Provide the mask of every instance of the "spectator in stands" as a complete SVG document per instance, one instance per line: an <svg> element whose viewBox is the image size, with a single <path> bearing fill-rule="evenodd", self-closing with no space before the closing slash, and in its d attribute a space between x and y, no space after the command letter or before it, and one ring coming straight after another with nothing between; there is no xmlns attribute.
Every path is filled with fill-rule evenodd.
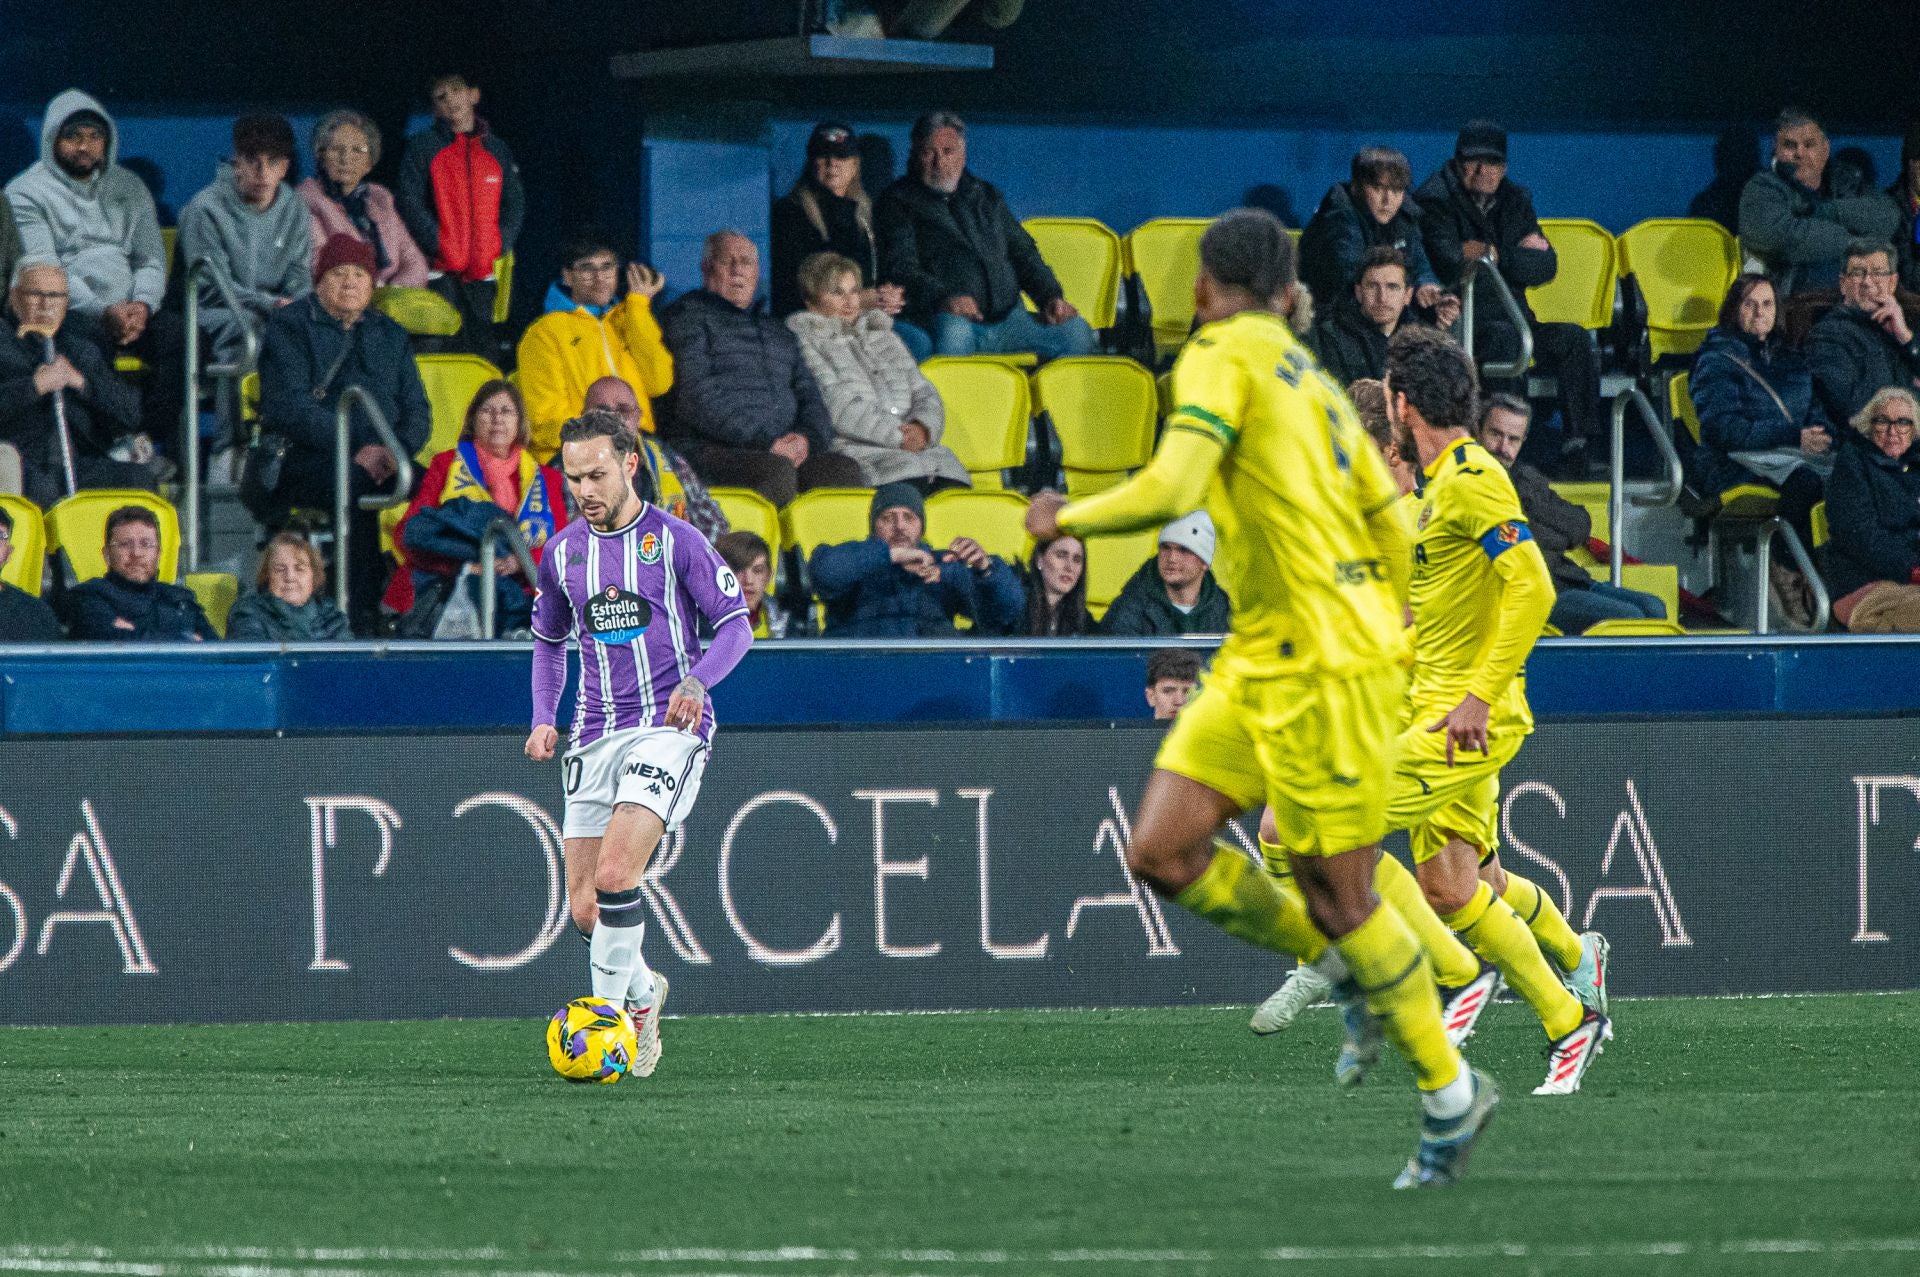
<svg viewBox="0 0 1920 1277"><path fill-rule="evenodd" d="M215 181L187 203L179 222L179 272L184 273L192 262L206 258L230 286L242 310L237 314L227 309L225 297L213 279L203 279L198 287L199 323L217 362L235 362L242 352L244 328L260 336L271 313L310 290L313 256L308 209L286 182L294 157L294 136L288 121L277 115L248 115L234 122L232 159L220 164Z"/></svg>
<svg viewBox="0 0 1920 1277"><path fill-rule="evenodd" d="M1885 387L1874 394L1850 423L1863 436L1864 446L1842 446L1826 493L1830 540L1826 548L1827 583L1834 595L1833 616L1852 632L1920 633L1920 446L1916 446L1916 422L1920 420L1920 403L1908 387Z"/></svg>
<svg viewBox="0 0 1920 1277"><path fill-rule="evenodd" d="M563 246L561 279L547 291L544 314L526 329L518 348L518 372L530 413L532 449L544 461L557 457L560 427L577 412L590 386L600 378L615 377L629 385L638 406L636 428L644 439L657 429L648 401L669 392L674 383L674 363L651 307L665 285L664 275L639 262L625 265L626 297L617 303L613 302L623 274L617 253L605 240L588 233Z"/></svg>
<svg viewBox="0 0 1920 1277"><path fill-rule="evenodd" d="M177 314L160 309L167 283L165 249L152 196L137 176L118 162L118 129L98 100L71 89L52 99L42 124L40 160L12 179L5 188L22 246L23 259L58 263L66 272L72 333L95 343L109 368L118 354L132 355L145 363L140 396L149 431L177 438L184 392L183 331Z"/></svg>
<svg viewBox="0 0 1920 1277"><path fill-rule="evenodd" d="M109 514L105 532L106 575L77 584L66 597L69 630L74 640L109 642L160 642L207 641L218 637L192 591L157 580L161 545L158 519L152 511L142 506L124 506Z"/></svg>
<svg viewBox="0 0 1920 1277"><path fill-rule="evenodd" d="M1170 721L1175 718L1191 696L1197 684L1202 663L1199 653L1190 649L1169 648L1157 650L1149 656L1146 669L1145 699L1155 721Z"/></svg>
<svg viewBox="0 0 1920 1277"><path fill-rule="evenodd" d="M1899 208L1889 196L1872 188L1864 175L1848 163L1830 163L1831 146L1821 123L1805 111L1789 107L1776 118L1773 163L1747 181L1739 205L1740 247L1774 279L1781 298L1803 291L1832 288L1837 284L1851 238L1890 242L1899 224Z"/></svg>
<svg viewBox="0 0 1920 1277"><path fill-rule="evenodd" d="M1764 483L1780 489L1779 514L1793 526L1805 546L1812 547L1810 512L1821 497L1825 476L1831 471L1834 440L1815 392L1806 356L1785 341L1778 323L1778 298L1771 280L1759 273L1739 275L1721 305L1718 322L1700 347L1690 379L1690 393L1701 430L1697 485L1709 499L1739 484Z"/></svg>
<svg viewBox="0 0 1920 1277"><path fill-rule="evenodd" d="M1558 495L1543 472L1518 460L1529 430L1531 411L1525 401L1506 393L1495 393L1484 404L1477 434L1480 444L1508 470L1528 525L1546 560L1556 589L1556 601L1548 622L1565 634L1578 634L1604 619L1665 619L1665 603L1656 596L1598 581L1569 557L1569 551L1586 548L1592 529L1588 510Z"/></svg>
<svg viewBox="0 0 1920 1277"><path fill-rule="evenodd" d="M297 189L311 216L311 239L317 254L330 239L343 235L370 245L375 263L374 276L376 285L424 288L428 281L428 263L401 218L393 194L385 187L366 179L381 157L381 134L372 119L357 111L340 108L321 117L312 133L312 147L318 172L300 183Z"/></svg>
<svg viewBox="0 0 1920 1277"><path fill-rule="evenodd" d="M661 439L643 429L643 405L627 382L616 376L605 376L593 382L588 388L582 411L609 411L623 420L639 442L642 467L653 488L641 487L644 498L677 517L689 521L712 542L730 529L725 513L687 461Z"/></svg>
<svg viewBox="0 0 1920 1277"><path fill-rule="evenodd" d="M1411 493L1418 487L1416 466L1401 453L1394 440L1383 380L1361 379L1348 384L1347 392L1369 437L1384 458L1402 496Z"/></svg>
<svg viewBox="0 0 1920 1277"><path fill-rule="evenodd" d="M737 576L756 639L783 638L788 634L790 617L768 593L773 574L771 548L761 536L751 531L740 530L722 533L712 544Z"/></svg>
<svg viewBox="0 0 1920 1277"><path fill-rule="evenodd" d="M92 341L76 336L68 323L68 280L62 267L28 258L17 265L9 297L11 321L0 336L0 440L19 451L24 495L44 508L67 494L59 422L64 417L78 488L157 488L155 465L115 459L115 451L138 430L140 407L135 393L112 372L106 358Z"/></svg>
<svg viewBox="0 0 1920 1277"><path fill-rule="evenodd" d="M1465 288L1473 271L1490 264L1502 276L1533 333L1535 364L1556 380L1563 423L1561 478L1584 478L1588 444L1601 434L1598 354L1589 332L1574 323L1540 323L1533 315L1525 290L1551 281L1558 271L1557 255L1541 230L1528 189L1508 180L1507 132L1496 124L1483 120L1470 122L1458 135L1455 156L1417 190L1426 252L1442 284L1457 291ZM1476 299L1477 353L1481 361L1513 358L1519 351L1519 337L1489 288ZM1525 394L1524 377L1485 382L1483 389Z"/></svg>
<svg viewBox="0 0 1920 1277"><path fill-rule="evenodd" d="M64 640L65 632L51 609L40 597L0 580L0 643L50 643ZM15 525L12 514L4 505L0 505L0 568L4 568L13 553L12 539Z"/></svg>
<svg viewBox="0 0 1920 1277"><path fill-rule="evenodd" d="M860 179L861 161L852 129L842 123L822 122L810 134L805 168L793 188L773 205L771 230L772 314L783 319L808 304L798 279L800 264L816 253L829 250L853 262L859 274L861 310L880 312L894 321L893 330L919 363L932 352L931 336L900 318L905 305L905 291L900 285L882 282L873 224L873 204Z"/></svg>
<svg viewBox="0 0 1920 1277"><path fill-rule="evenodd" d="M1170 522L1161 531L1157 555L1132 575L1103 618L1098 631L1107 636L1160 637L1226 633L1230 627L1231 605L1227 595L1210 573L1217 535L1210 517L1204 510Z"/></svg>
<svg viewBox="0 0 1920 1277"><path fill-rule="evenodd" d="M940 442L944 424L944 405L936 388L921 372L910 351L893 331L893 322L882 310L862 310L858 268L850 259L831 252L812 254L800 267L799 276L807 308L788 317L785 323L794 335L826 405L835 436L834 451L857 461L864 485L876 487L891 482L911 482L927 495L943 488L970 486L970 476L961 460Z"/></svg>
<svg viewBox="0 0 1920 1277"><path fill-rule="evenodd" d="M1360 379L1378 379L1384 375L1388 340L1403 322L1419 322L1411 317L1408 262L1394 247L1368 249L1350 293L1352 305L1335 305L1314 327L1307 341L1329 374L1343 386Z"/></svg>
<svg viewBox="0 0 1920 1277"><path fill-rule="evenodd" d="M1035 546L1029 560L1026 584L1027 602L1025 634L1032 637L1069 637L1089 634L1096 628L1086 603L1086 553L1084 543L1074 536L1064 534Z"/></svg>
<svg viewBox="0 0 1920 1277"><path fill-rule="evenodd" d="M1851 421L1877 389L1920 384L1920 345L1896 294L1893 249L1883 241L1855 240L1848 246L1840 279L1841 301L1814 324L1809 340L1808 358L1820 408L1828 422Z"/></svg>
<svg viewBox="0 0 1920 1277"><path fill-rule="evenodd" d="M1030 352L1045 358L1093 353L1099 344L1093 330L1065 298L1059 282L996 188L967 170L966 124L954 114L939 111L921 117L912 128L909 172L883 192L875 211L884 277L905 285L909 320L932 331L934 351L941 355ZM1032 299L1038 313L1027 312L1021 293Z"/></svg>
<svg viewBox="0 0 1920 1277"><path fill-rule="evenodd" d="M460 347L490 359L499 357L494 335L497 259L512 251L524 219L524 188L512 153L477 112L482 92L459 73L439 74L429 85L434 121L429 128L409 138L403 154L397 192L398 212L428 263L427 286L447 299L461 315Z"/></svg>
<svg viewBox="0 0 1920 1277"><path fill-rule="evenodd" d="M270 495L276 509L254 511L266 523L282 522L289 507L333 508L335 487L336 409L346 386L358 386L374 400L400 444L411 454L424 446L431 434L431 411L404 329L371 307L376 261L371 244L349 235L336 235L320 246L311 295L277 311L269 322L261 360L262 416L266 429L288 441L277 485ZM348 500L351 506L350 561L333 567L349 573L350 617L357 633L370 634L382 629L377 604L385 579L376 511L360 509L361 497L394 491L399 464L357 406L351 420Z"/></svg>
<svg viewBox="0 0 1920 1277"><path fill-rule="evenodd" d="M935 551L923 540L925 500L914 486L896 482L877 489L870 508L871 535L867 540L816 548L807 568L814 589L827 608L826 633L831 637L953 637L955 616L967 616L978 635L1008 634L1018 629L1025 610L1025 597L1013 568L990 555L972 538L957 538L943 551Z"/></svg>
<svg viewBox="0 0 1920 1277"><path fill-rule="evenodd" d="M1459 313L1459 299L1443 291L1427 258L1422 238L1418 205L1407 200L1412 168L1403 153L1387 147L1366 147L1352 159L1350 182L1332 185L1299 240L1300 277L1316 296L1337 303L1358 284L1369 251L1384 248L1396 250L1405 261L1413 304L1443 327L1452 325Z"/></svg>
<svg viewBox="0 0 1920 1277"><path fill-rule="evenodd" d="M253 590L236 601L227 619L227 640L278 643L344 640L353 638L347 619L326 594L325 563L318 549L301 532L282 531L270 538L258 566Z"/></svg>
<svg viewBox="0 0 1920 1277"><path fill-rule="evenodd" d="M702 258L702 287L683 295L662 312L662 326L676 365L670 434L696 470L710 484L752 487L777 506L787 505L798 492L821 486L861 486L859 463L831 450L835 434L823 400L792 333L779 321L753 308L760 267L756 245L737 231L723 230L707 237Z"/></svg>
<svg viewBox="0 0 1920 1277"><path fill-rule="evenodd" d="M537 565L550 538L568 522L563 478L558 471L537 461L530 448L528 419L519 390L509 381L500 378L483 383L469 403L457 445L435 456L393 536L404 563L389 583L383 603L393 613L412 614L417 603L438 616L462 571L480 561L483 536L498 519L511 518L523 535ZM527 627L534 588L508 543L498 540L495 564L498 622L503 632ZM426 616L416 616L408 632L432 633Z"/></svg>

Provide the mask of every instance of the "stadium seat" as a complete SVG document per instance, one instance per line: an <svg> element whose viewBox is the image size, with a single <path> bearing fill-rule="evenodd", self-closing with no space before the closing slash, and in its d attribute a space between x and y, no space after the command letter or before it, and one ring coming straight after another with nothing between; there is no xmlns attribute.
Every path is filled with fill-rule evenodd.
<svg viewBox="0 0 1920 1277"><path fill-rule="evenodd" d="M428 289L392 286L375 289L371 307L392 319L413 336L447 337L459 333L462 322L458 310L444 298Z"/></svg>
<svg viewBox="0 0 1920 1277"><path fill-rule="evenodd" d="M175 508L163 498L143 490L89 489L63 499L49 509L46 516L46 549L63 551L76 583L105 575L107 567L104 555L105 529L108 518L116 510L129 505L140 506L155 512L161 537L157 578L170 584L177 580L181 537Z"/></svg>
<svg viewBox="0 0 1920 1277"><path fill-rule="evenodd" d="M1108 329L1115 326L1123 257L1122 244L1118 235L1097 219L1073 217L1029 218L1021 224L1035 240L1045 261L1058 279L1067 299L1095 329Z"/></svg>
<svg viewBox="0 0 1920 1277"><path fill-rule="evenodd" d="M497 325L507 324L510 314L512 285L516 259L514 251L510 250L495 261L496 293L492 321Z"/></svg>
<svg viewBox="0 0 1920 1277"><path fill-rule="evenodd" d="M479 387L487 381L502 378L500 369L475 354L419 354L415 359L432 411L432 431L428 442L416 456L420 461L427 462L438 453L454 447L458 441L467 409Z"/></svg>
<svg viewBox="0 0 1920 1277"><path fill-rule="evenodd" d="M950 489L935 494L927 501L926 540L937 549L943 549L958 537L970 537L990 554L1005 560L1017 570L1023 570L1031 543L1024 528L1028 499L1015 492Z"/></svg>
<svg viewBox="0 0 1920 1277"><path fill-rule="evenodd" d="M1199 240L1212 219L1204 218L1157 218L1142 224L1128 235L1125 242L1127 271L1137 282L1151 310L1152 335L1157 350L1163 353L1177 349L1186 339L1195 318L1193 290L1199 267Z"/></svg>
<svg viewBox="0 0 1920 1277"><path fill-rule="evenodd" d="M1719 306L1741 266L1737 241L1725 228L1710 220L1687 218L1657 218L1640 222L1620 235L1621 272L1633 276L1646 303L1651 356L1693 354L1715 322Z"/></svg>
<svg viewBox="0 0 1920 1277"><path fill-rule="evenodd" d="M1135 572L1149 559L1157 555L1159 528L1147 528L1128 533L1090 536L1086 543L1086 592L1089 611L1096 619L1102 616Z"/></svg>
<svg viewBox="0 0 1920 1277"><path fill-rule="evenodd" d="M237 578L231 574L215 572L189 573L179 582L194 594L217 634L224 639L227 634L227 623L230 612L238 597L239 585Z"/></svg>
<svg viewBox="0 0 1920 1277"><path fill-rule="evenodd" d="M1823 547L1830 541L1830 529L1826 502L1822 500L1813 506L1810 513L1810 525L1815 549Z"/></svg>
<svg viewBox="0 0 1920 1277"><path fill-rule="evenodd" d="M1542 229L1558 257L1558 271L1551 282L1528 290L1528 300L1540 321L1572 323L1595 332L1611 326L1618 277L1616 247L1613 237L1600 225L1587 219L1551 218L1541 220Z"/></svg>
<svg viewBox="0 0 1920 1277"><path fill-rule="evenodd" d="M1033 375L1035 405L1045 413L1060 444L1060 455L1069 495L1080 496L1116 485L1132 470L1145 464L1151 455L1158 418L1158 390L1153 375L1132 359L1102 356L1056 358Z"/></svg>
<svg viewBox="0 0 1920 1277"><path fill-rule="evenodd" d="M0 567L0 581L36 596L41 593L45 559L47 551L47 536L42 515L37 505L22 496L0 493L0 508L4 508L12 518L11 555L4 567Z"/></svg>
<svg viewBox="0 0 1920 1277"><path fill-rule="evenodd" d="M955 452L970 473L975 489L990 490L1005 487L1004 473L1024 464L1032 414L1028 377L1004 362L990 359L945 357L928 359L920 368L939 392L945 407L944 445Z"/></svg>
<svg viewBox="0 0 1920 1277"><path fill-rule="evenodd" d="M1677 622L1672 620L1650 619L1609 619L1598 622L1587 629L1581 637L1652 637L1685 636L1687 631Z"/></svg>
<svg viewBox="0 0 1920 1277"><path fill-rule="evenodd" d="M781 524L779 512L768 499L753 489L723 486L710 488L709 493L721 508L731 530L754 532L767 542L776 564L782 547Z"/></svg>
<svg viewBox="0 0 1920 1277"><path fill-rule="evenodd" d="M167 274L171 277L175 260L178 235L178 227L162 227L161 232L164 248L164 261Z"/></svg>
<svg viewBox="0 0 1920 1277"><path fill-rule="evenodd" d="M1672 564L1636 563L1624 563L1622 569L1622 587L1655 596L1665 604L1667 618L1678 621L1679 615L1679 579L1677 566ZM1581 563L1596 581L1608 581L1610 574L1610 564L1600 561Z"/></svg>
<svg viewBox="0 0 1920 1277"><path fill-rule="evenodd" d="M1780 494L1777 489L1756 479L1750 482L1740 483L1714 494L1720 501L1719 515L1737 519L1764 519L1772 516L1776 511ZM1690 395L1690 373L1681 372L1669 382L1669 415L1685 427L1696 445L1702 442L1701 426Z"/></svg>
<svg viewBox="0 0 1920 1277"><path fill-rule="evenodd" d="M798 550L803 562L821 545L863 540L871 535L869 511L875 490L867 488L818 488L802 494L780 512L783 543Z"/></svg>
<svg viewBox="0 0 1920 1277"><path fill-rule="evenodd" d="M248 424L259 422L262 397L259 372L248 371L240 380L240 402L242 421Z"/></svg>

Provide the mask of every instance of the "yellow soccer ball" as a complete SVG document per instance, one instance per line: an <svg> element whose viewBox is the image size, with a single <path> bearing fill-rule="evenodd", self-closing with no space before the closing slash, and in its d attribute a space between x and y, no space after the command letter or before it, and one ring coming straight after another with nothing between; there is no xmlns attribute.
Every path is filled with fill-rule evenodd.
<svg viewBox="0 0 1920 1277"><path fill-rule="evenodd" d="M637 1049L636 1029L626 1011L612 1002L594 996L572 1000L556 1012L547 1024L546 1039L549 1062L559 1075L572 1082L616 1083L629 1072Z"/></svg>

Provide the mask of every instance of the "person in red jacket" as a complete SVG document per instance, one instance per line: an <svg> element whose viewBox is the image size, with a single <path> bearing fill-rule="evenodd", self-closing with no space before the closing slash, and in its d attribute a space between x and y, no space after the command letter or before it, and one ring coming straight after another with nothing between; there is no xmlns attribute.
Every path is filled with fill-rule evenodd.
<svg viewBox="0 0 1920 1277"><path fill-rule="evenodd" d="M429 86L435 124L407 140L397 190L400 215L430 264L428 286L449 300L462 315L462 328L454 344L493 360L500 356L493 321L496 292L496 260L513 248L524 219L524 188L511 152L476 112L482 93L461 74L438 75Z"/></svg>

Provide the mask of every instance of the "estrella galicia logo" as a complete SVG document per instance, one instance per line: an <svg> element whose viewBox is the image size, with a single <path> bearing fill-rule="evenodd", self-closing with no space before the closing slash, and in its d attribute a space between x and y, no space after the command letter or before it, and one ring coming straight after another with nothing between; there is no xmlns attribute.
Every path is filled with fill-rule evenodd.
<svg viewBox="0 0 1920 1277"><path fill-rule="evenodd" d="M644 633L652 617L652 605L644 598L610 584L587 601L585 633L597 641L614 645L632 642Z"/></svg>

